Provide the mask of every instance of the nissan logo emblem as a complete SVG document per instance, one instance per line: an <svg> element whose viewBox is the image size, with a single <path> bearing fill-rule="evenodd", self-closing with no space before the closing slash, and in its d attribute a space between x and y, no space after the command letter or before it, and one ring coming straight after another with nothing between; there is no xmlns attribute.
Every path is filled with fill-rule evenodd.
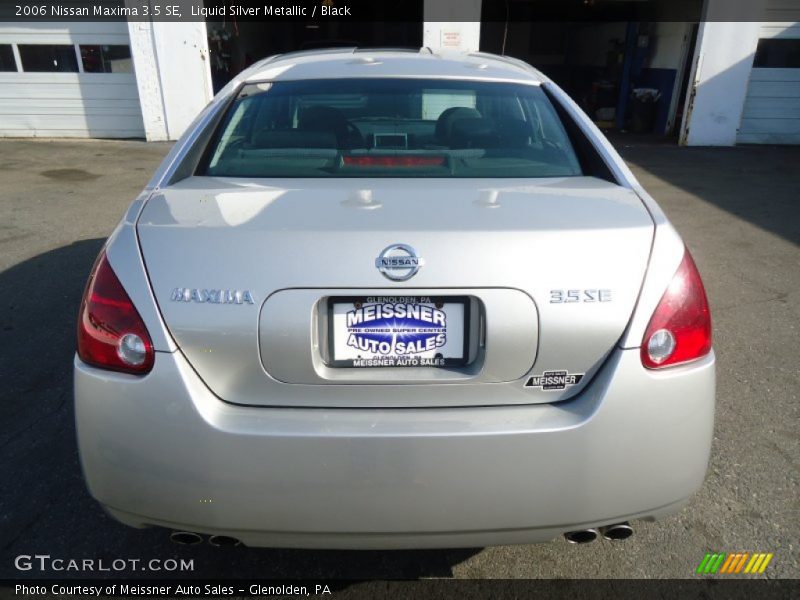
<svg viewBox="0 0 800 600"><path fill-rule="evenodd" d="M384 276L393 281L405 281L414 276L425 263L424 259L417 256L415 251L411 246L404 244L392 244L384 249L375 260L375 266Z"/></svg>

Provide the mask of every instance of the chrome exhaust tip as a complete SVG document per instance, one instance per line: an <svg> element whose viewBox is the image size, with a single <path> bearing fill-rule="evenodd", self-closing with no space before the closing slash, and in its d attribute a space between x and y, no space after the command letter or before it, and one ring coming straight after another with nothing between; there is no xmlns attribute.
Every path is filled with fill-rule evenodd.
<svg viewBox="0 0 800 600"><path fill-rule="evenodd" d="M602 527L599 530L602 536L607 540L618 541L622 541L627 539L633 535L633 530L627 521Z"/></svg>
<svg viewBox="0 0 800 600"><path fill-rule="evenodd" d="M564 536L567 541L572 544L582 544L592 542L596 540L598 536L598 530L593 528L589 528L588 529L566 532Z"/></svg>
<svg viewBox="0 0 800 600"><path fill-rule="evenodd" d="M241 541L236 538L228 536L220 535L211 535L208 540L210 545L217 547L233 547L241 545Z"/></svg>
<svg viewBox="0 0 800 600"><path fill-rule="evenodd" d="M179 531L175 531L170 534L170 540L177 545L197 545L203 542L202 536L193 532Z"/></svg>

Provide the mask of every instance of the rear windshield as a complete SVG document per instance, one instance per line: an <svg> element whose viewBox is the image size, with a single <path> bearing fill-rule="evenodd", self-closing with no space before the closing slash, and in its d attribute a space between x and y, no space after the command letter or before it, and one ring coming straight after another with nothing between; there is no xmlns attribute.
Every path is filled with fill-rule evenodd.
<svg viewBox="0 0 800 600"><path fill-rule="evenodd" d="M579 163L562 125L546 94L538 86L508 83L397 78L316 80L245 84L227 111L199 167L198 174L228 177L558 177L581 175Z"/></svg>

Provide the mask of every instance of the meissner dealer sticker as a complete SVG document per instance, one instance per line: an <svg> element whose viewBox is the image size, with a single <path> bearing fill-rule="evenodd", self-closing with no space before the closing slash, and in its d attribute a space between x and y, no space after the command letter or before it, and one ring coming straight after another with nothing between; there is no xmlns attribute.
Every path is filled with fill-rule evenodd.
<svg viewBox="0 0 800 600"><path fill-rule="evenodd" d="M546 371L540 376L530 376L524 385L527 388L540 388L545 391L558 390L562 390L569 386L577 385L585 375L583 374L571 374L564 370L562 371Z"/></svg>

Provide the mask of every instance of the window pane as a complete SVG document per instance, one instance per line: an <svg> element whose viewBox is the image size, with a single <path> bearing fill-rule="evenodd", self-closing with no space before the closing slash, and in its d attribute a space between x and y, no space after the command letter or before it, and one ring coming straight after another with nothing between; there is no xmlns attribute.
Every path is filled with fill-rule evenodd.
<svg viewBox="0 0 800 600"><path fill-rule="evenodd" d="M471 81L386 78L294 81L246 84L227 113L205 155L209 157L197 172L212 176L245 177L560 177L581 175L579 164L563 126L545 93L536 85Z"/></svg>
<svg viewBox="0 0 800 600"><path fill-rule="evenodd" d="M99 73L129 73L133 72L132 60L129 46L125 45L81 45L80 49L84 72Z"/></svg>
<svg viewBox="0 0 800 600"><path fill-rule="evenodd" d="M23 70L27 72L79 72L74 46L70 45L26 45L20 44L18 47L22 63Z"/></svg>
<svg viewBox="0 0 800 600"><path fill-rule="evenodd" d="M17 71L16 63L15 63L12 46L9 44L0 44L0 72Z"/></svg>
<svg viewBox="0 0 800 600"><path fill-rule="evenodd" d="M759 39L753 66L757 68L800 68L800 39Z"/></svg>

